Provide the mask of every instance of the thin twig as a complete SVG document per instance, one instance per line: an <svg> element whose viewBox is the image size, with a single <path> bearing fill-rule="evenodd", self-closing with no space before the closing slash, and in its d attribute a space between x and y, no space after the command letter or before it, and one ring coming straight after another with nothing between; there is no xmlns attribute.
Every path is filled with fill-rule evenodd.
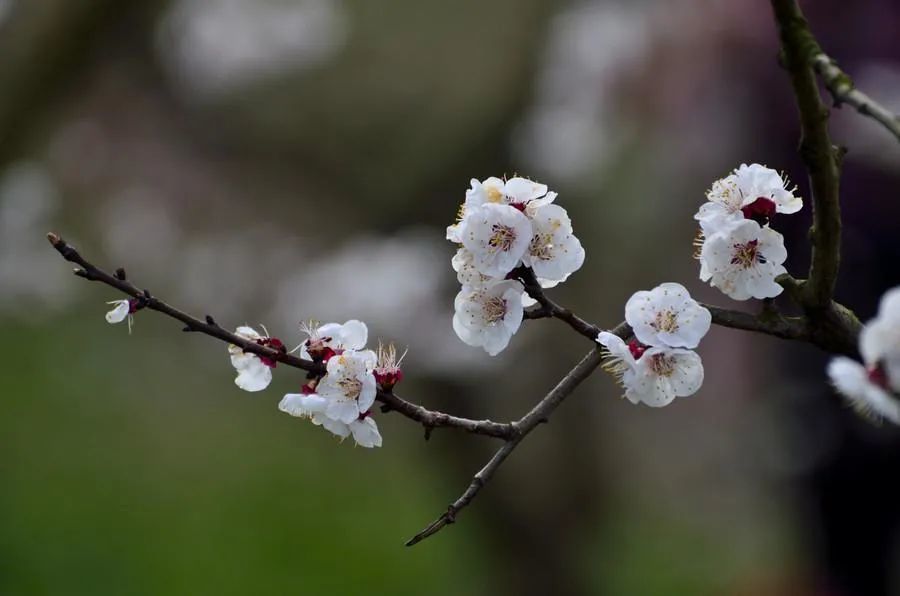
<svg viewBox="0 0 900 596"><path fill-rule="evenodd" d="M811 62L816 71L821 77L832 96L836 108L845 103L852 106L861 114L870 117L882 125L900 141L900 117L889 110L855 87L851 77L838 67L835 61L824 53L818 53L812 57Z"/></svg>
<svg viewBox="0 0 900 596"><path fill-rule="evenodd" d="M823 53L812 34L796 0L771 0L781 39L783 63L789 74L799 112L801 127L800 153L808 169L813 201L812 258L803 300L806 310L823 309L829 305L833 296L840 263L841 219L839 200L839 183L840 179L839 154L832 144L828 129L828 110L821 100L815 73L812 66L813 57Z"/></svg>
<svg viewBox="0 0 900 596"><path fill-rule="evenodd" d="M74 273L80 277L105 284L141 301L145 308L159 312L178 320L185 325L185 330L198 332L241 347L244 351L275 360L288 366L316 374L324 373L324 367L320 364L272 349L241 337L219 326L211 316L206 315L206 321L202 321L170 305L127 281L123 270L118 270L116 275L111 275L89 262L73 247L56 234L51 233L46 236L54 248L68 261L78 265ZM433 411L404 400L390 392L379 391L377 399L385 405L387 411L392 410L423 425L427 429L441 427L456 428L467 432L505 439L515 436L515 431L511 423L499 423L488 420L472 420L437 411Z"/></svg>
<svg viewBox="0 0 900 596"><path fill-rule="evenodd" d="M480 491L493 476L499 467L525 437L539 425L548 421L551 414L575 389L583 381L599 366L603 357L602 347L597 346L588 353L539 403L513 425L518 431L516 435L506 441L482 469L477 472L463 494L451 504L443 514L407 542L406 546L412 546L433 535L448 525L454 523L458 514L471 503ZM623 322L612 331L624 338L629 336L632 330Z"/></svg>

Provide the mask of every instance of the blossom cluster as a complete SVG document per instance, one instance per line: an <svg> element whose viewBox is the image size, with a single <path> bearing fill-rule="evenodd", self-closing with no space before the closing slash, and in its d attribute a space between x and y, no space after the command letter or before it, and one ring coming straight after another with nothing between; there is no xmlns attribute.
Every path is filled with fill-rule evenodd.
<svg viewBox="0 0 900 596"><path fill-rule="evenodd" d="M843 356L834 358L829 364L827 371L832 383L857 411L877 419L885 418L900 426L900 285L889 291L882 297L876 317L865 325L860 335L859 349L863 359L862 364Z"/></svg>
<svg viewBox="0 0 900 596"><path fill-rule="evenodd" d="M300 393L285 394L278 406L279 410L296 417L305 418L343 439L351 435L356 444L365 447L381 447L382 438L371 412L379 389L389 391L404 377L400 365L405 354L398 357L393 345L379 345L377 353L365 348L368 338L368 328L362 321L350 320L342 324L332 323L321 325L312 321L301 327L309 337L293 351L299 350L302 358L324 366L325 372L321 374L310 374ZM249 325L237 327L234 335L247 342L259 345L275 352L274 357L257 354L235 344L228 344L229 359L237 374L234 382L240 389L250 392L261 392L270 385L279 354L288 354L283 341L269 335L264 326L262 335ZM105 315L108 322L114 324L127 320L131 328L132 314L146 305L140 300L120 300L109 303L115 307Z"/></svg>
<svg viewBox="0 0 900 596"><path fill-rule="evenodd" d="M700 356L694 351L711 326L711 312L691 298L685 287L675 283L663 283L652 290L635 292L625 305L625 318L635 336L628 342L610 332L600 332L596 341L604 346L608 354L604 368L616 377L625 390L624 397L635 404L642 403L654 407L661 407L670 403L677 397L689 396L698 391L703 382L704 372Z"/></svg>
<svg viewBox="0 0 900 596"><path fill-rule="evenodd" d="M783 236L769 226L775 214L794 214L802 208L802 199L794 195L794 189L787 189L787 183L778 172L758 164L743 164L729 175L715 182L707 193L707 200L694 216L700 226L700 278L735 300L771 298L780 294L784 289L774 280L786 271L783 265L787 257Z"/></svg>
<svg viewBox="0 0 900 596"><path fill-rule="evenodd" d="M296 417L305 418L343 439L352 435L356 444L366 447L382 446L382 439L370 410L374 404L379 384L375 371L386 366L372 350L364 349L368 339L368 327L359 320L351 320L342 324L330 323L321 325L312 321L302 326L308 337L298 348L302 358L325 365L326 372L309 379L302 387L300 393L286 394L278 405L279 410ZM242 350L238 345L228 345L231 361L238 374L235 382L242 390L259 391L268 387L277 361ZM285 353L284 344L279 339L260 335L252 328L245 326L236 329L237 336ZM399 379L399 364L392 361L392 365L396 364L396 371Z"/></svg>
<svg viewBox="0 0 900 596"><path fill-rule="evenodd" d="M552 287L564 281L583 264L585 254L580 242L574 234L571 221L565 209L554 203L557 193L548 190L547 186L521 177L514 177L507 180L492 177L482 181L472 179L463 204L459 208L457 222L447 228L447 239L460 245L451 262L462 287L455 300L453 327L459 338L468 345L482 348L492 357L504 349L520 326L523 316L523 307L533 303L514 272L521 267L531 268L541 287Z"/></svg>

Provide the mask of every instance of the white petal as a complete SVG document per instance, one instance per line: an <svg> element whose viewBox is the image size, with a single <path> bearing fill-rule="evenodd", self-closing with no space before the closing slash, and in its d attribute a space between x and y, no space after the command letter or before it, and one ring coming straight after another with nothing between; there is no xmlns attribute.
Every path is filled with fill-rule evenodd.
<svg viewBox="0 0 900 596"><path fill-rule="evenodd" d="M368 337L368 331L367 326L363 322L356 320L350 320L345 322L341 329L342 348L349 350L360 350L365 347Z"/></svg>
<svg viewBox="0 0 900 596"><path fill-rule="evenodd" d="M362 380L362 387L358 399L358 410L361 412L366 412L371 409L375 401L377 392L377 386L374 374L368 373Z"/></svg>
<svg viewBox="0 0 900 596"><path fill-rule="evenodd" d="M704 378L704 371L701 358L697 353L689 350L677 350L673 357L676 363L674 371L670 378L670 381L676 396L681 397L692 395L698 391L702 385Z"/></svg>
<svg viewBox="0 0 900 596"><path fill-rule="evenodd" d="M527 203L532 200L544 196L547 192L547 186L521 177L515 177L508 180L505 185L504 190L511 203Z"/></svg>
<svg viewBox="0 0 900 596"><path fill-rule="evenodd" d="M355 443L365 448L381 447L382 443L382 438L379 432L377 425L372 417L368 417L350 423L349 428L352 433Z"/></svg>
<svg viewBox="0 0 900 596"><path fill-rule="evenodd" d="M117 300L108 304L117 304L113 309L106 313L105 317L107 322L113 324L119 323L123 321L128 317L130 309L130 305L128 300Z"/></svg>
<svg viewBox="0 0 900 596"><path fill-rule="evenodd" d="M331 419L340 421L347 424L359 418L360 411L356 400L342 399L331 399L328 404L325 411L326 416Z"/></svg>
<svg viewBox="0 0 900 596"><path fill-rule="evenodd" d="M279 410L295 417L308 417L316 413L324 412L327 403L326 399L314 394L286 394L280 402L278 406Z"/></svg>
<svg viewBox="0 0 900 596"><path fill-rule="evenodd" d="M272 379L272 370L255 357L251 364L240 370L238 375L235 379L235 384L240 388L249 392L257 392L265 389L270 383Z"/></svg>
<svg viewBox="0 0 900 596"><path fill-rule="evenodd" d="M325 429L343 439L350 435L351 431L349 427L346 423L326 417L317 416L312 420L322 425Z"/></svg>
<svg viewBox="0 0 900 596"><path fill-rule="evenodd" d="M241 326L236 329L235 334L236 335L250 341L255 341L263 338L262 336L251 327L247 326Z"/></svg>

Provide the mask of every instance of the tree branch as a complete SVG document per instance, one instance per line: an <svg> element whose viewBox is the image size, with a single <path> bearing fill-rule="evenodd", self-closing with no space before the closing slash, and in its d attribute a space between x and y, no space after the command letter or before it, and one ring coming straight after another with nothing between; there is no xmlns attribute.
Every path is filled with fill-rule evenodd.
<svg viewBox="0 0 900 596"><path fill-rule="evenodd" d="M802 305L808 310L822 309L828 306L832 298L840 264L841 223L839 199L839 180L840 176L838 151L832 145L827 126L829 112L821 100L815 74L812 67L813 58L822 52L811 32L796 0L771 0L780 34L782 49L782 61L789 74L799 112L801 127L800 154L808 169L813 201L812 258Z"/></svg>
<svg viewBox="0 0 900 596"><path fill-rule="evenodd" d="M845 103L852 106L861 114L877 121L900 141L900 117L890 111L854 86L852 79L838 67L835 61L824 53L819 53L812 56L811 64L822 79L832 96L836 108Z"/></svg>
<svg viewBox="0 0 900 596"><path fill-rule="evenodd" d="M241 337L219 326L209 314L204 322L152 296L147 290L142 290L125 279L125 272L121 269L112 275L95 266L80 255L78 251L56 234L51 233L46 236L54 248L68 261L79 265L73 272L80 277L105 284L141 301L145 308L165 314L185 324L184 330L201 333L240 347L245 351L280 362L288 366L314 374L324 374L324 365L272 349ZM488 420L472 420L437 411L433 411L404 400L390 392L380 390L377 397L384 405L384 411L394 411L423 425L428 433L432 429L440 427L456 428L467 432L505 439L513 438L517 433L512 423L499 423Z"/></svg>
<svg viewBox="0 0 900 596"><path fill-rule="evenodd" d="M454 523L458 514L471 503L505 460L525 437L539 425L548 421L551 414L575 389L583 381L596 369L603 359L603 350L601 346L596 346L533 408L512 426L518 431L514 436L508 439L492 457L485 466L478 471L463 494L451 504L443 514L407 542L406 546L412 546L433 535L448 525ZM623 322L611 331L624 339L631 335L631 329Z"/></svg>

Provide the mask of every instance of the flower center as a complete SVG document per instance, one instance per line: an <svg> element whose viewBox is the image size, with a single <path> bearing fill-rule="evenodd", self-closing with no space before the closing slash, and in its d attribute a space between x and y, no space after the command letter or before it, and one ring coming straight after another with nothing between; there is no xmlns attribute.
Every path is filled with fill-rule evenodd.
<svg viewBox="0 0 900 596"><path fill-rule="evenodd" d="M552 260L552 250L554 246L552 242L552 235L548 233L536 234L533 237L529 246L529 254L536 259L545 260Z"/></svg>
<svg viewBox="0 0 900 596"><path fill-rule="evenodd" d="M640 359L648 348L648 347L642 344L636 339L631 339L627 345L631 353L635 360Z"/></svg>
<svg viewBox="0 0 900 596"><path fill-rule="evenodd" d="M362 382L358 379L350 377L342 377L337 383L344 395L348 398L353 399L357 399L362 389Z"/></svg>
<svg viewBox="0 0 900 596"><path fill-rule="evenodd" d="M677 313L671 309L667 309L662 311L657 312L654 321L650 324L656 331L660 331L668 333L673 333L678 330L679 327Z"/></svg>
<svg viewBox="0 0 900 596"><path fill-rule="evenodd" d="M492 325L497 323L503 319L507 311L506 301L499 297L491 297L484 301L483 306L483 315L486 324Z"/></svg>
<svg viewBox="0 0 900 596"><path fill-rule="evenodd" d="M776 214L776 203L767 197L758 197L755 201L741 208L744 218L753 220L762 225L766 224Z"/></svg>
<svg viewBox="0 0 900 596"><path fill-rule="evenodd" d="M884 367L881 363L877 363L867 370L869 381L883 389L889 391L887 375Z"/></svg>
<svg viewBox="0 0 900 596"><path fill-rule="evenodd" d="M256 340L256 343L262 346L267 347L281 353L286 353L286 349L283 343L280 339L271 337L266 337ZM269 368L274 368L278 365L275 359L264 356L259 356L262 363Z"/></svg>
<svg viewBox="0 0 900 596"><path fill-rule="evenodd" d="M733 245L733 252L731 262L732 265L737 265L744 269L748 269L757 263L766 263L765 257L759 253L758 240L752 240L743 244L738 243Z"/></svg>
<svg viewBox="0 0 900 596"><path fill-rule="evenodd" d="M495 203L501 203L503 199L503 195L501 191L495 187L488 187L486 193L488 202Z"/></svg>
<svg viewBox="0 0 900 596"><path fill-rule="evenodd" d="M670 358L663 354L655 354L651 357L650 366L651 369L657 376L668 377L674 373L675 367L674 359Z"/></svg>
<svg viewBox="0 0 900 596"><path fill-rule="evenodd" d="M488 242L489 246L493 249L498 249L504 252L508 252L516 239L516 234L514 229L509 226L501 224L494 224L492 227L492 234Z"/></svg>

